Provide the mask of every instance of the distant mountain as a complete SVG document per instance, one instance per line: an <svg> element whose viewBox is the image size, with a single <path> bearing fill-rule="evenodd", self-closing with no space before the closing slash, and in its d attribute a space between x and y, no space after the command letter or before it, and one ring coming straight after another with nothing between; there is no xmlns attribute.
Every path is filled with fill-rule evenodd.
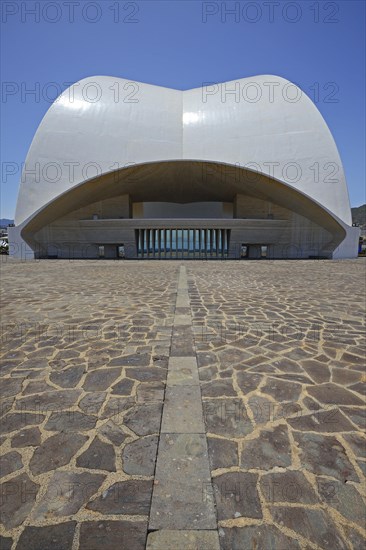
<svg viewBox="0 0 366 550"><path fill-rule="evenodd" d="M352 219L353 223L356 223L362 227L366 226L366 204L363 205L358 207L351 208L352 215Z"/></svg>
<svg viewBox="0 0 366 550"><path fill-rule="evenodd" d="M3 218L1 219L0 220L0 227L6 227L10 224L13 224L14 222L14 220Z"/></svg>

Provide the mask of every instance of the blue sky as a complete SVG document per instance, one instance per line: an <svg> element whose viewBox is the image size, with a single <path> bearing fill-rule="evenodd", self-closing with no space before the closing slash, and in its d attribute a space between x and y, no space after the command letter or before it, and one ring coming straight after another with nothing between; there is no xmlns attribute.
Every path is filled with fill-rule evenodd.
<svg viewBox="0 0 366 550"><path fill-rule="evenodd" d="M15 170L24 161L31 141L56 89L63 90L67 85L87 76L109 75L181 89L201 86L205 82L221 82L262 74L280 75L299 85L316 103L329 126L337 143L346 173L352 207L365 203L365 5L364 1L251 1L203 2L194 0L178 1L131 1L105 0L97 2L87 1L2 1L2 54L1 149L2 169L1 217L13 218L19 182L19 172L10 177L3 173L12 161ZM31 89L37 89L36 95L24 93Z"/></svg>

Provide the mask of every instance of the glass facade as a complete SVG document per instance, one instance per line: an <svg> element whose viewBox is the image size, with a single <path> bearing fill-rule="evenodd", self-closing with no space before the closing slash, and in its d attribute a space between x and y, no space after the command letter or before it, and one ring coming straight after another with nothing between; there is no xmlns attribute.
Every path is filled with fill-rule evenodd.
<svg viewBox="0 0 366 550"><path fill-rule="evenodd" d="M176 228L172 229L139 229L135 230L137 255L140 258L171 259L175 258L179 259L186 258L198 259L211 258L227 258L230 238L230 230L224 229L185 229Z"/></svg>

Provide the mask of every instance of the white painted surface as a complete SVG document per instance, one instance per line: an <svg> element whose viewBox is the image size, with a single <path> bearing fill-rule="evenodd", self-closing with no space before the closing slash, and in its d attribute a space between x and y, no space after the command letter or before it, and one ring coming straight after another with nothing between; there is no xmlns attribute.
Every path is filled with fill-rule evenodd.
<svg viewBox="0 0 366 550"><path fill-rule="evenodd" d="M280 77L266 75L243 79L214 86L185 91L173 90L112 77L97 76L84 79L65 91L47 112L36 133L27 156L16 208L15 223L19 225L50 201L85 180L133 163L181 159L209 160L244 166L251 165L302 191L332 212L348 226L352 223L346 182L338 151L326 123L310 99L295 86ZM338 168L338 173L332 177L339 182L329 182L333 168ZM256 89L261 91L260 100L252 101Z"/></svg>

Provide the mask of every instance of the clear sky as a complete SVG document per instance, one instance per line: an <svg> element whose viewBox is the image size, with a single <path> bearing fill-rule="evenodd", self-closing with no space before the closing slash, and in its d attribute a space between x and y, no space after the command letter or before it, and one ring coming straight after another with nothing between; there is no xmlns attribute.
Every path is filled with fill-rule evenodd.
<svg viewBox="0 0 366 550"><path fill-rule="evenodd" d="M2 79L1 124L2 194L1 217L13 218L20 176L19 172L10 177L7 173L11 162L14 172L24 161L33 136L57 90L62 91L67 85L88 76L109 75L179 89L198 87L207 82L221 82L263 74L279 75L295 83L314 100L333 133L345 168L352 207L365 203L365 1L317 1L309 0L290 2L281 0L206 2L196 0L136 1L105 0L96 2L79 0L12 1L2 0L2 14ZM33 89L37 94L26 93Z"/></svg>

